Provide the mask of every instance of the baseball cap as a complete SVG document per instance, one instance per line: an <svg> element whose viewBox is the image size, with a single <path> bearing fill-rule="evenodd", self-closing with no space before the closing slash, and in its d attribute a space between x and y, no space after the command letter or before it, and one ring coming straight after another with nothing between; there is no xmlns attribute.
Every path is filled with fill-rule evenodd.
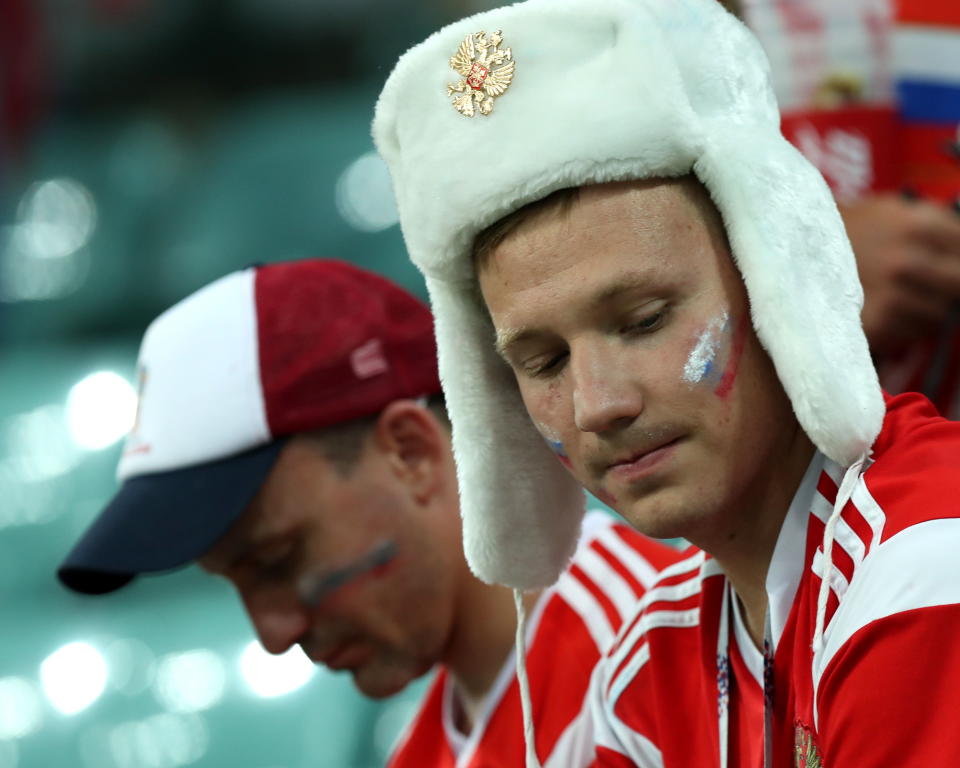
<svg viewBox="0 0 960 768"><path fill-rule="evenodd" d="M134 426L127 438L117 470L120 489L62 563L56 575L69 589L90 594L107 593L124 585L140 573L166 570L187 564L209 550L246 508L271 470L287 436L375 414L394 400L440 393L431 314L423 303L384 277L337 260L309 259L247 268L228 275L197 291L156 318L144 334L138 359L139 402Z"/></svg>

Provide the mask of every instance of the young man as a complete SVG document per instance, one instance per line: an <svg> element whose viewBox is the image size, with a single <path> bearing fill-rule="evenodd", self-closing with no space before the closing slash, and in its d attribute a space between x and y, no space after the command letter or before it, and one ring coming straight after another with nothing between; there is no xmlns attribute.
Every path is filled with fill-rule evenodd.
<svg viewBox="0 0 960 768"><path fill-rule="evenodd" d="M478 581L463 559L454 466L437 373L431 316L423 304L385 279L338 261L309 260L247 269L220 279L159 316L146 332L139 356L140 407L118 471L123 487L60 568L59 577L69 588L97 594L117 589L141 572L170 569L193 561L234 583L264 648L278 654L298 643L310 658L335 670L349 670L363 694L388 697L436 665L442 665L418 716L391 761L391 767L516 765L524 755L517 686L511 658L516 623L510 591ZM593 666L657 571L679 557L602 513L588 515L574 561L555 586L527 599L533 617L525 638L534 700L546 723L537 746L541 759L562 751L579 716Z"/></svg>
<svg viewBox="0 0 960 768"><path fill-rule="evenodd" d="M482 577L525 590L550 582L573 549L583 485L607 500L643 533L687 537L700 549L665 571L595 675L597 763L618 766L924 766L953 764L959 756L960 653L948 639L960 629L960 425L939 419L927 400L911 395L884 400L860 325L862 291L840 217L823 178L782 138L763 53L746 29L713 0L532 0L452 24L403 56L382 91L373 136L392 171L408 251L427 277L437 328L440 369L452 421L468 560Z"/></svg>

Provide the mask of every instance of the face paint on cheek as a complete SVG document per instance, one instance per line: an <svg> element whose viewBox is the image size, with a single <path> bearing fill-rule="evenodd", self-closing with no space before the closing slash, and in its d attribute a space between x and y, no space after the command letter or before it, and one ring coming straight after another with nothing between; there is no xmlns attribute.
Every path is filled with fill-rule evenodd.
<svg viewBox="0 0 960 768"><path fill-rule="evenodd" d="M698 336L684 366L682 378L688 384L711 388L720 399L725 399L732 389L737 375L749 324L749 314L744 314L735 324L725 310L722 315L710 321L704 330Z"/></svg>
<svg viewBox="0 0 960 768"><path fill-rule="evenodd" d="M730 393L735 382L743 352L749 323L749 314L745 313L739 320L734 334L726 365L725 366L719 383L714 391L720 399L725 399Z"/></svg>
<svg viewBox="0 0 960 768"><path fill-rule="evenodd" d="M535 422L535 426L559 460L568 469L572 469L572 465L565 451L563 444L558 435L551 428L544 424L539 422Z"/></svg>
<svg viewBox="0 0 960 768"><path fill-rule="evenodd" d="M722 350L727 330L729 326L729 315L725 310L721 316L712 319L698 336L684 365L682 379L690 385L714 386L719 382L721 374L717 359Z"/></svg>

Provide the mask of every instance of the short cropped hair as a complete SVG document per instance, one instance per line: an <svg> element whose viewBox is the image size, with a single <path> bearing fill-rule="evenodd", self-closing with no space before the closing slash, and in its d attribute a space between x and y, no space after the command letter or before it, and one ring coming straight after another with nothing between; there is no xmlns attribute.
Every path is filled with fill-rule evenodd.
<svg viewBox="0 0 960 768"><path fill-rule="evenodd" d="M551 213L566 214L579 198L579 187L569 187L555 191L545 197L521 207L490 225L475 237L472 252L472 260L475 273L479 273L488 265L491 254L505 239L525 222Z"/></svg>
<svg viewBox="0 0 960 768"><path fill-rule="evenodd" d="M363 451L366 441L381 414L377 413L321 429L308 432L304 434L317 445L325 459L329 461L341 477L348 477L356 466ZM427 398L426 407L449 432L450 423L442 393Z"/></svg>

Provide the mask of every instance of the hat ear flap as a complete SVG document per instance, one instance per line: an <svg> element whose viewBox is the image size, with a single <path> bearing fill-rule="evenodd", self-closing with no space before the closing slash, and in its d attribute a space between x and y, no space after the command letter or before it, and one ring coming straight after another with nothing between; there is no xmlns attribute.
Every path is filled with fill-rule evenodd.
<svg viewBox="0 0 960 768"><path fill-rule="evenodd" d="M731 129L721 127L710 133L710 141L693 169L708 190L722 215L735 261L746 286L756 335L770 356L801 427L823 453L842 466L847 466L869 451L882 426L885 404L860 320L863 297L852 252L837 207L821 175L781 136L755 137L747 148ZM779 146L763 147L765 141Z"/></svg>
<svg viewBox="0 0 960 768"><path fill-rule="evenodd" d="M461 493L461 508L465 554L472 570L482 581L503 583L524 590L542 588L554 583L573 556L585 507L585 496L580 486L551 451L528 417L512 371L494 350L494 328L479 304L475 282L444 282L428 277L426 282L435 313L439 368L453 429L453 447Z"/></svg>

